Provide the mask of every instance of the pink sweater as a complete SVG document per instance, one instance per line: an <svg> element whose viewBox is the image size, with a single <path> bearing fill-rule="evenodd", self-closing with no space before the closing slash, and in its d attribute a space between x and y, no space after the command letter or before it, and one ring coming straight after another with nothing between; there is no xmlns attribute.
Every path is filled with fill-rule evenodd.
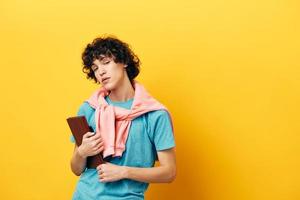
<svg viewBox="0 0 300 200"><path fill-rule="evenodd" d="M99 132L104 142L104 147L103 156L104 158L111 155L114 157L117 156L121 156L125 149L125 145L128 135L132 120L148 112L162 109L166 110L169 114L171 121L173 132L174 134L174 129L172 120L169 112L166 107L151 96L140 83L134 80L134 86L135 90L134 99L130 110L119 107L114 106L107 103L104 97L110 93L103 87L102 87L93 93L87 101L95 110L95 114L96 132Z"/></svg>

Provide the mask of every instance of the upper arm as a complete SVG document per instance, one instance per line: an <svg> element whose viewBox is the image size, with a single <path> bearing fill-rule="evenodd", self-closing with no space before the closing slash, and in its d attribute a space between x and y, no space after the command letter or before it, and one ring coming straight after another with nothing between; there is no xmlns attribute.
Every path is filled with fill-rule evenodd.
<svg viewBox="0 0 300 200"><path fill-rule="evenodd" d="M78 148L77 144L75 143L74 147L74 151L72 152L75 152Z"/></svg>
<svg viewBox="0 0 300 200"><path fill-rule="evenodd" d="M150 137L154 145L157 152L172 148L175 146L175 142L173 130L171 117L167 111L165 110L158 110L154 112L151 112L149 120L150 124Z"/></svg>
<svg viewBox="0 0 300 200"><path fill-rule="evenodd" d="M157 152L159 162L161 166L166 166L171 167L176 169L176 160L175 149L174 147L172 148L160 151Z"/></svg>
<svg viewBox="0 0 300 200"><path fill-rule="evenodd" d="M157 152L159 162L160 166L165 166L163 167L167 168L169 178L170 177L171 182L172 181L175 179L177 173L176 162L175 149L174 147L172 148L160 151Z"/></svg>

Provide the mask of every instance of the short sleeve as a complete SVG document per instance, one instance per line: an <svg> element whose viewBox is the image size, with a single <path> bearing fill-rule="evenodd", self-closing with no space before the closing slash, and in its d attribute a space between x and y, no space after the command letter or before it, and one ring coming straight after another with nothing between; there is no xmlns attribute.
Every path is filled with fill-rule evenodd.
<svg viewBox="0 0 300 200"><path fill-rule="evenodd" d="M75 140L73 135L70 135L70 141L73 143L75 143Z"/></svg>
<svg viewBox="0 0 300 200"><path fill-rule="evenodd" d="M152 113L150 118L151 120L150 126L151 132L151 137L155 147L156 151L159 151L171 148L175 146L175 142L171 118L170 114L165 110L157 110Z"/></svg>
<svg viewBox="0 0 300 200"><path fill-rule="evenodd" d="M91 108L87 102L84 102L79 108L77 112L77 116L85 116L88 120L88 116L91 111ZM73 143L75 143L75 140L73 135L71 133L70 137L70 141Z"/></svg>

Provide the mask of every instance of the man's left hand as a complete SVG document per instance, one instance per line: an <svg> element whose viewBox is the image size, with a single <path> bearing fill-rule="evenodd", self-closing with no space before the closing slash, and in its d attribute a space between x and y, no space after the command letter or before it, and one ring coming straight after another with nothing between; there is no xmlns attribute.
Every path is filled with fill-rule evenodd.
<svg viewBox="0 0 300 200"><path fill-rule="evenodd" d="M100 182L112 182L120 180L126 177L126 168L125 166L121 166L117 165L107 162L103 164L100 164L97 168L98 173Z"/></svg>

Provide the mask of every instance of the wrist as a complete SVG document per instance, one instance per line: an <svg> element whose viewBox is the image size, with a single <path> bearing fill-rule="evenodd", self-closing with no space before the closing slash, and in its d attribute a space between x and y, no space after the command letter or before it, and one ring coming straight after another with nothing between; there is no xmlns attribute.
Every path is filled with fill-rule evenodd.
<svg viewBox="0 0 300 200"><path fill-rule="evenodd" d="M129 179L130 177L129 172L130 174L130 167L124 166L122 166L123 170L123 178L125 179Z"/></svg>
<svg viewBox="0 0 300 200"><path fill-rule="evenodd" d="M81 147L80 145L77 150L77 153L80 158L85 159L86 157L85 155L84 157L84 153L83 155Z"/></svg>

